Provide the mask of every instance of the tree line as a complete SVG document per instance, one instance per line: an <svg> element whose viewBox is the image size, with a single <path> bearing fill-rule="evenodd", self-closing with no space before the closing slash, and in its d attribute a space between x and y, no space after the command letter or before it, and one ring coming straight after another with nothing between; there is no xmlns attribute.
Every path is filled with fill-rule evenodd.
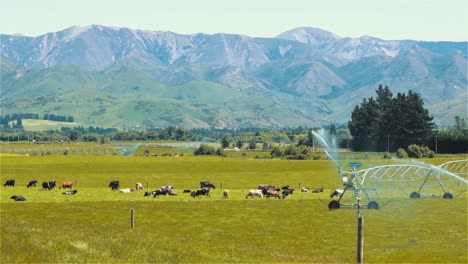
<svg viewBox="0 0 468 264"><path fill-rule="evenodd" d="M153 141L162 140L185 141L219 142L222 149L229 148L241 148L256 149L259 145L264 149L272 150L272 156L299 159L303 159L310 156L309 148L320 145L313 139L312 130L326 129L331 137L335 137L338 148L347 148L354 151L364 151L395 152L399 149L407 149L411 145L416 145L428 152L427 148L438 153L466 153L468 149L468 131L465 118L457 116L454 121L454 125L446 129L438 129L435 125L419 94L410 90L407 94L398 92L395 97L387 86L379 85L375 97L366 98L352 110L350 122L346 125L336 126L332 124L323 128L316 127L312 128L299 126L295 128L269 129L254 128L234 129L187 129L180 127L170 126L166 128L130 131L124 131L113 128L87 127L80 126L71 128L64 127L59 131L35 132L19 131L13 132L3 129L0 135L0 141L22 141L34 138L37 141L89 141L103 143L111 141ZM19 120L16 124L21 124L21 118L28 118L39 117L35 114L2 115L0 123L4 124L5 120ZM201 149L201 153L213 151ZM414 146L408 150L413 153Z"/></svg>

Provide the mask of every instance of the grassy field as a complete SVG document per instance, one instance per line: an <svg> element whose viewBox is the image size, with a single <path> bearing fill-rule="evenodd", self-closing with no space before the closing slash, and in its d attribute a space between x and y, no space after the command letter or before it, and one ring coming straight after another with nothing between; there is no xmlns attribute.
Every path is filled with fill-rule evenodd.
<svg viewBox="0 0 468 264"><path fill-rule="evenodd" d="M330 190L341 187L341 181L335 167L327 160L294 161L265 159L180 156L176 157L113 156L109 155L29 156L8 154L0 156L1 184L10 178L16 179L16 186L12 188L1 186L1 263L258 263L353 263L356 259L356 209L327 210ZM437 198L409 199L407 190L417 190L420 183L406 183L394 187L405 191L383 193L380 197L386 205L379 210L362 210L365 220L364 261L370 263L467 263L467 197L466 192L451 200ZM248 190L256 188L258 184L290 185L296 187L326 188L322 194L295 192L285 199L244 199ZM136 182L142 182L146 190L152 190L164 185L173 185L180 195L173 197L144 197L142 191L125 194L110 190L107 186L110 180L120 180L122 188L133 187ZM40 182L55 179L59 183L63 181L74 181L79 194L73 196L62 195L62 190L56 189L49 191L25 187L31 178ZM210 197L192 198L181 191L185 189L198 189L200 180L210 180L217 186ZM346 158L362 161L364 167L393 162L353 153ZM467 157L463 156L445 156L423 161L437 164ZM13 195L23 195L29 200L21 203L8 198ZM135 229L130 228L130 208L135 209ZM446 187L457 191L466 189L466 185L452 184ZM222 189L230 189L231 199L222 199ZM170 154L177 149L167 149ZM144 150L142 145L136 154ZM255 156L249 152L247 157Z"/></svg>
<svg viewBox="0 0 468 264"><path fill-rule="evenodd" d="M39 119L23 119L22 122L23 122L23 126L26 131L40 131L55 130L59 130L63 127L77 127L82 125L82 124L74 122L64 122L47 120Z"/></svg>

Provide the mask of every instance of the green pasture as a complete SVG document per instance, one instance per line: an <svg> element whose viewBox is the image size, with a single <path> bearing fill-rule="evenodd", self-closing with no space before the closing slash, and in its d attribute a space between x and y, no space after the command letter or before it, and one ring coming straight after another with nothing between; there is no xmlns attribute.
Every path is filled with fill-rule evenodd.
<svg viewBox="0 0 468 264"><path fill-rule="evenodd" d="M0 155L1 183L11 178L16 180L16 187L0 187L1 237L1 263L247 263L353 263L356 259L356 209L327 210L331 190L342 186L340 176L330 160L293 161L268 159L254 159L250 152L244 157L201 157L186 155L177 157L141 156L144 145L136 151L136 156L90 155ZM452 200L437 198L408 199L409 192L418 188L421 182L408 182L376 186L387 189L377 195L384 207L378 210L362 210L365 221L364 240L364 261L370 263L467 263L467 201L466 186L455 181L447 181L447 188L458 195ZM285 199L244 199L248 190L256 188L258 184L290 185L294 187L305 186L325 189L323 193L295 193ZM109 180L119 180L122 188L133 187L136 182L142 182L146 190L153 190L164 185L173 185L179 196L154 198L143 196L143 190L127 194L109 190ZM74 181L78 192L75 196L62 195L63 190L55 189L48 191L41 188L26 188L26 184L34 178L39 182L55 179L59 184L64 181ZM184 189L196 190L201 180L211 180L216 186L209 197L191 198L189 194L182 193ZM348 153L345 159L361 161L365 167L396 162L358 153ZM447 155L423 161L434 164L466 158ZM27 197L27 202L15 202L9 198L13 195L21 195ZM135 229L130 228L130 208L135 209ZM428 182L428 193L440 191L434 182ZM221 192L229 188L231 199L224 199ZM172 153L177 149L168 147L167 152ZM158 147L151 150L163 151Z"/></svg>
<svg viewBox="0 0 468 264"><path fill-rule="evenodd" d="M59 130L63 127L77 127L82 125L82 124L74 122L64 122L47 120L39 119L23 119L22 122L23 126L26 131L40 131L55 130Z"/></svg>

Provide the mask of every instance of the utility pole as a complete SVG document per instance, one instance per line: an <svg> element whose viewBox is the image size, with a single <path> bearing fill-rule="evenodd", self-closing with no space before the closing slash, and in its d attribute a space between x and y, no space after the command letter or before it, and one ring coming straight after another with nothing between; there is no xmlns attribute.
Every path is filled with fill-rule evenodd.
<svg viewBox="0 0 468 264"><path fill-rule="evenodd" d="M387 135L387 152L389 152L389 135Z"/></svg>

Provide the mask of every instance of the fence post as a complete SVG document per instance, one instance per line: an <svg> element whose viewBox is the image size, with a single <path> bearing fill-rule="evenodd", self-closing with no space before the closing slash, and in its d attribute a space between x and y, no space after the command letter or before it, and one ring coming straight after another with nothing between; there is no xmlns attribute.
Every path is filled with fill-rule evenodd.
<svg viewBox="0 0 468 264"><path fill-rule="evenodd" d="M131 202L131 208L130 212L131 220L131 229L135 228L134 227L134 214L133 201L129 201Z"/></svg>

